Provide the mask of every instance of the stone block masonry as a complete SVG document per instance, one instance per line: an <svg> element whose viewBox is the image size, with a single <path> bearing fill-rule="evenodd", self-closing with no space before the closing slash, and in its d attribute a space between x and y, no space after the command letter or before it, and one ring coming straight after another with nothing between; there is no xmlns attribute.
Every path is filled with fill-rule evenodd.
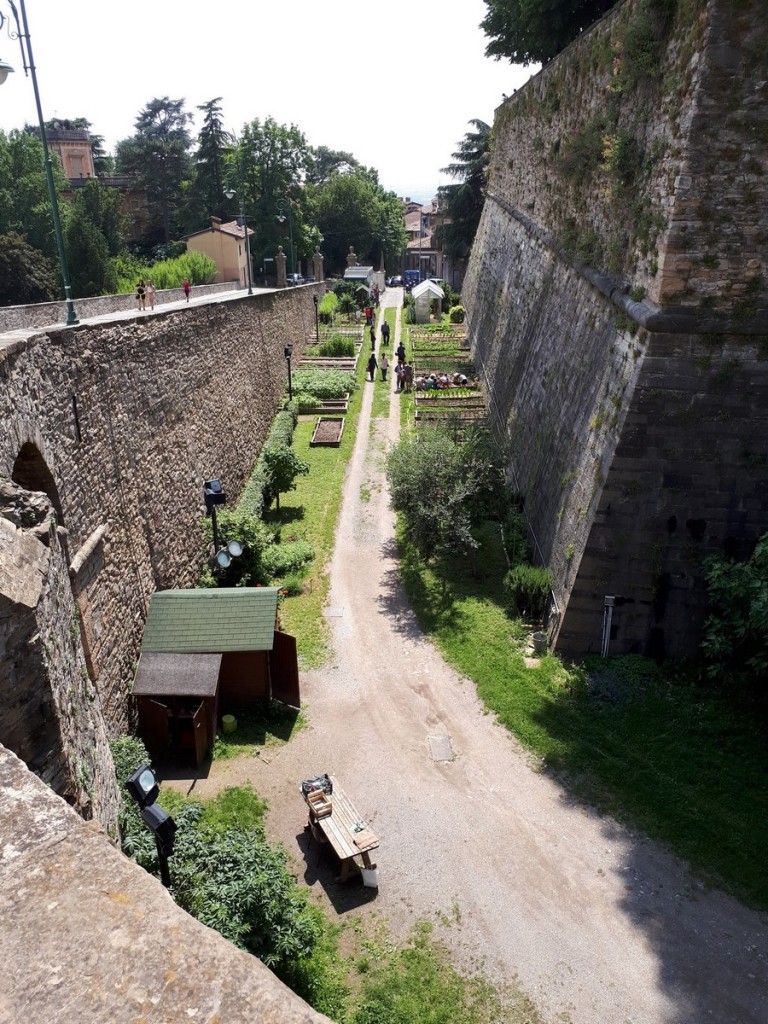
<svg viewBox="0 0 768 1024"><path fill-rule="evenodd" d="M600 650L606 638L611 653L696 655L706 605L701 559L716 552L746 557L768 524L768 286L765 263L768 217L768 30L756 4L698 0L677 4L676 21L657 33L657 64L640 74L632 48L639 22L654 5L628 0L578 40L497 111L488 195L462 294L473 348L497 428L515 442L509 474L522 494L539 561L550 566L555 580L550 631L560 650L571 655ZM602 634L605 597L616 597L609 638Z"/></svg>
<svg viewBox="0 0 768 1024"><path fill-rule="evenodd" d="M283 348L290 340L298 357L315 322L311 288L269 293L105 323L51 329L0 344L0 476L27 491L45 491L55 514L63 571L52 572L53 552L18 528L11 544L0 545L0 575L12 622L26 615L29 627L4 638L0 693L9 693L8 672L12 666L38 694L29 707L67 706L73 732L86 704L100 707L110 737L125 729L130 722L129 698L149 597L154 590L195 585L204 556L202 482L220 476L234 501L248 477L284 393L287 371ZM49 590L62 591L65 625L58 625L73 648L46 657L43 636L61 616L46 611ZM72 793L74 803L89 803L95 773L64 755L64 777L81 777L80 792ZM5 584L9 559L36 578L35 599L21 599L31 586L17 578L12 600ZM20 560L12 553L25 543L41 553ZM7 741L5 706L0 702L0 742ZM106 825L114 815L95 807L94 812ZM22 635L38 638L31 648L25 648ZM27 729L35 728L36 714L27 715ZM64 741L54 738L59 757ZM27 741L15 735L16 750Z"/></svg>

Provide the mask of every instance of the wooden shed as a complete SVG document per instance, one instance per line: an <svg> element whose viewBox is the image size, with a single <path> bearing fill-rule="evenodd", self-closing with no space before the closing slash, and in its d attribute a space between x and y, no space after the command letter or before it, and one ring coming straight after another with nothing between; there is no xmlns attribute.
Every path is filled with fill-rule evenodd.
<svg viewBox="0 0 768 1024"><path fill-rule="evenodd" d="M300 704L299 680L295 638L276 629L277 588L234 588L161 591L152 595L133 691L137 706L140 735L152 757L190 757L198 767L213 744L218 718L244 703L272 698L299 708Z"/></svg>

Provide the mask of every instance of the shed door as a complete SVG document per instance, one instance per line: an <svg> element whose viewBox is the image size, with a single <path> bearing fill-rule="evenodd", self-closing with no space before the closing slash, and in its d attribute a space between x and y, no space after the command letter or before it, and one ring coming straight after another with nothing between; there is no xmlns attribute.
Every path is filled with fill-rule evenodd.
<svg viewBox="0 0 768 1024"><path fill-rule="evenodd" d="M275 631L270 661L271 691L272 698L297 708L300 708L300 696L296 641L295 637L286 633Z"/></svg>
<svg viewBox="0 0 768 1024"><path fill-rule="evenodd" d="M209 745L208 737L206 701L204 700L200 704L194 714L193 719L195 754L195 767L198 769L205 758Z"/></svg>
<svg viewBox="0 0 768 1024"><path fill-rule="evenodd" d="M167 705L147 697L138 697L139 721L139 733L152 757L163 757L168 753L169 745L169 717Z"/></svg>

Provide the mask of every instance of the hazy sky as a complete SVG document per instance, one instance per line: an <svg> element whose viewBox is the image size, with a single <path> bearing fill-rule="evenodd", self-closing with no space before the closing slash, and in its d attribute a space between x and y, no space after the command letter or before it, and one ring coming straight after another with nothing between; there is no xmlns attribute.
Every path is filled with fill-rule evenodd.
<svg viewBox="0 0 768 1024"><path fill-rule="evenodd" d="M45 119L86 117L112 150L116 141L133 134L137 112L153 97L184 98L199 128L197 106L221 95L225 126L235 132L251 119L272 116L281 124L295 124L311 144L351 152L363 165L376 167L385 189L425 200L450 179L440 173L474 117L492 123L494 108L537 69L517 67L484 57L486 38L478 26L487 11L483 0L345 0L293 0L289 3L235 0L217 4L195 0L163 0L134 4L109 0L25 0ZM37 121L31 82L23 76L18 43L0 34L0 56L17 69L0 89L0 128L6 130ZM8 14L7 0L0 0L0 12Z"/></svg>

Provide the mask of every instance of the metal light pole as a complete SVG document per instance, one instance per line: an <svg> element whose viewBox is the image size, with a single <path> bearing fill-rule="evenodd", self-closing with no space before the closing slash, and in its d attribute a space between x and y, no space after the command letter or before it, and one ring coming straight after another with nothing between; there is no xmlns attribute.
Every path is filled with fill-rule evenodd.
<svg viewBox="0 0 768 1024"><path fill-rule="evenodd" d="M318 299L317 295L313 295L313 301L315 309L316 342L316 346L320 344L319 339L319 318Z"/></svg>
<svg viewBox="0 0 768 1024"><path fill-rule="evenodd" d="M244 211L243 188L243 180L241 174L240 179L241 188L239 198L240 209L239 222L239 226L243 227L245 238L245 242L247 266L247 282L249 295L253 295L252 282L251 258L248 229ZM230 200L237 194L235 189L227 188L224 193L225 197Z"/></svg>
<svg viewBox="0 0 768 1024"><path fill-rule="evenodd" d="M288 376L289 401L292 401L292 390L291 367L291 360L293 345L294 344L290 343L284 347L284 354L287 362Z"/></svg>
<svg viewBox="0 0 768 1024"><path fill-rule="evenodd" d="M277 218L282 226L286 218L286 209L289 223L290 255L290 274L295 274L295 262L293 238L292 225L292 216L291 203L289 199L279 198L276 203L278 210Z"/></svg>
<svg viewBox="0 0 768 1024"><path fill-rule="evenodd" d="M25 75L29 75L32 80L44 157L44 164L54 224L54 228L67 309L67 326L79 323L72 299L72 292L66 259L51 159L45 132L45 124L41 104L24 1L20 0L21 22L14 0L7 0L15 25L15 31L9 18L0 11L0 32L7 21L7 32L10 39L18 39L20 47ZM0 60L0 85L4 82L8 73L12 72L14 68Z"/></svg>

